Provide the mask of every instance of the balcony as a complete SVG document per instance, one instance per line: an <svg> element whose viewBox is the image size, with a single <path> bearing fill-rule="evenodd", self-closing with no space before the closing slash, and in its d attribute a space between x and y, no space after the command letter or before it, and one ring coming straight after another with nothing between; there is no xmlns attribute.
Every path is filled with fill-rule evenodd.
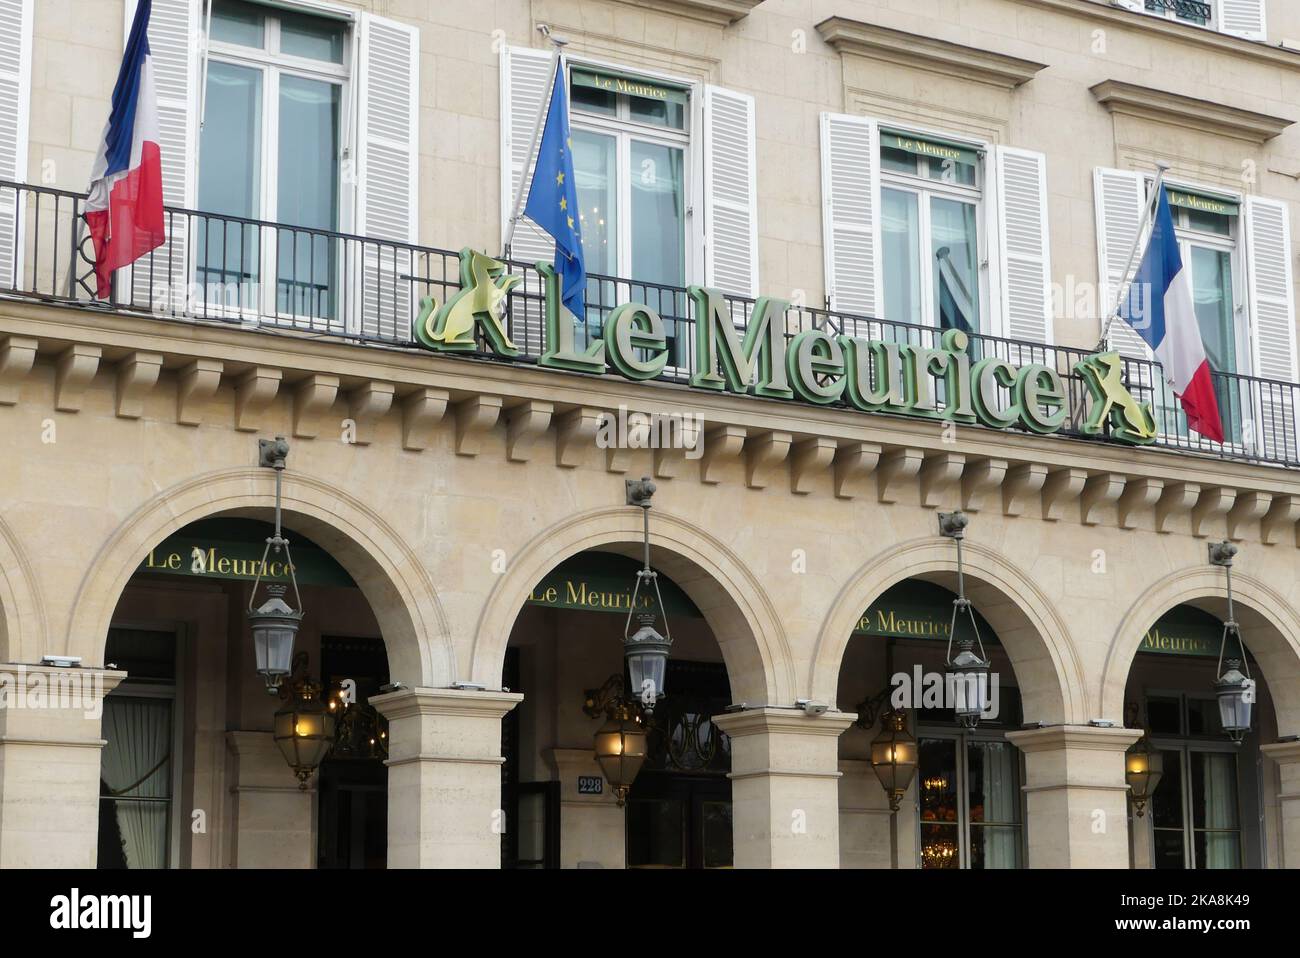
<svg viewBox="0 0 1300 958"><path fill-rule="evenodd" d="M370 348L418 350L410 328L424 296L443 302L460 288L460 260L456 252L321 230L173 208L166 211L169 242L115 277L111 302L94 301L89 238L78 247L74 225L84 209L84 194L0 181L0 211L15 235L8 262L0 261L0 296L95 310L112 310L151 316L160 321L236 327L275 334L333 338ZM1155 361L1125 358L1124 379L1135 399L1150 403L1158 426L1157 448L1223 459L1300 468L1300 444L1296 416L1300 385L1217 371L1213 376L1225 427L1226 442L1219 444L1189 431ZM648 305L662 316L670 343L670 361L658 380L687 385L695 339L695 307L685 288L604 276L589 276L586 322L575 333L579 349L597 335L616 306L630 301ZM1085 432L1089 390L1074 365L1094 351L973 334L969 350L972 359L996 357L1018 366L1036 362L1057 370L1067 388L1069 415L1057 435L1092 442L1110 441ZM534 364L543 351L543 281L534 264L510 262L510 273L523 278L508 295L504 316L508 335L520 349L519 357L504 360L484 344L462 356L487 361ZM786 339L810 329L926 348L938 348L941 329L801 306L791 306L786 315ZM727 310L738 329L746 329L755 301L728 295ZM936 378L934 395L942 401L944 385Z"/></svg>
<svg viewBox="0 0 1300 958"><path fill-rule="evenodd" d="M1212 17L1212 8L1210 3L1199 0L1145 0L1145 10L1166 16L1171 11L1176 19L1201 25L1208 25Z"/></svg>

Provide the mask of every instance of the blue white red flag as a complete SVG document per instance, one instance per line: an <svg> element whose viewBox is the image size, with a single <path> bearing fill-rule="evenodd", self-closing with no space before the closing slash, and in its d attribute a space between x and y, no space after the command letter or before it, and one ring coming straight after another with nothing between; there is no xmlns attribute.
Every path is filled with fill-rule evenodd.
<svg viewBox="0 0 1300 958"><path fill-rule="evenodd" d="M1191 429L1217 442L1223 442L1223 429L1209 363L1194 307L1190 275L1182 261L1166 190L1161 184L1153 230L1146 250L1119 314L1152 349L1184 411Z"/></svg>
<svg viewBox="0 0 1300 958"><path fill-rule="evenodd" d="M110 115L94 166L85 216L93 241L96 259L97 297L110 297L112 272L134 262L165 242L162 172L157 95L147 32L153 0L139 0L124 56L112 96Z"/></svg>

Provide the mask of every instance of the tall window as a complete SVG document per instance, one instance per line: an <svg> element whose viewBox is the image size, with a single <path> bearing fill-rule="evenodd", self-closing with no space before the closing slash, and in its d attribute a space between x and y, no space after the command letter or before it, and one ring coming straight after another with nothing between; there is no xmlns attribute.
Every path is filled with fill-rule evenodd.
<svg viewBox="0 0 1300 958"><path fill-rule="evenodd" d="M619 290L613 282L588 282L588 322L598 327L606 309L622 299L646 303L664 316L672 365L681 364L685 337L679 337L673 317L685 316L685 298L674 290L661 290L656 286L685 287L687 278L686 201L690 110L687 90L665 84L575 65L570 68L572 142L586 270L591 274L632 279Z"/></svg>
<svg viewBox="0 0 1300 958"><path fill-rule="evenodd" d="M176 636L169 632L111 629L105 659L128 672L128 678L105 698L102 725L105 744L101 756L100 815L97 862L100 868L164 868L174 864L172 849L174 783L178 766L174 752L176 737Z"/></svg>
<svg viewBox="0 0 1300 958"><path fill-rule="evenodd" d="M1237 280L1241 272L1239 258L1240 209L1238 203L1170 187L1168 194L1184 268L1190 271L1194 309L1209 362L1214 372L1230 374L1250 372L1248 326ZM1221 378L1216 384L1216 394L1227 442L1242 442L1242 424L1249 414L1248 393ZM1166 389L1161 420L1163 427L1175 424L1178 434L1187 435L1186 418L1176 400Z"/></svg>
<svg viewBox="0 0 1300 958"><path fill-rule="evenodd" d="M881 192L885 320L979 333L984 326L979 275L984 258L981 226L982 173L980 155L971 148L881 129Z"/></svg>
<svg viewBox="0 0 1300 958"><path fill-rule="evenodd" d="M237 0L212 0L210 42L199 158L198 205L203 212L282 224L273 231L226 220L202 220L198 224L197 280L208 293L208 301L290 316L333 317L336 307L337 246L325 232L339 229L341 156L344 89L348 77L347 28L343 22ZM265 287L263 277L274 277Z"/></svg>
<svg viewBox="0 0 1300 958"><path fill-rule="evenodd" d="M1147 711L1152 742L1163 753L1164 773L1151 798L1154 867L1166 869L1226 869L1242 867L1242 841L1238 789L1238 747L1223 741L1216 700L1173 693L1166 695L1155 694L1147 696Z"/></svg>

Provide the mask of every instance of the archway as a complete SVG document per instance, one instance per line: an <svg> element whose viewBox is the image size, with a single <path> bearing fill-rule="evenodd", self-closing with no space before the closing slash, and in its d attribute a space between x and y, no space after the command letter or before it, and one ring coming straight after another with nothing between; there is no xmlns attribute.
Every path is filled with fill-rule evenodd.
<svg viewBox="0 0 1300 958"><path fill-rule="evenodd" d="M1135 868L1231 868L1275 866L1283 862L1283 788L1276 765L1264 759L1279 738L1295 733L1300 670L1295 613L1265 584L1234 569L1234 608L1249 671L1256 681L1250 729L1229 737L1221 726L1215 686L1227 604L1225 579L1220 569L1204 568L1177 573L1159 583L1129 610L1109 649L1101 695L1107 709L1122 708L1126 726L1144 731L1140 747L1154 758L1134 759L1141 765L1152 764L1160 776L1150 787L1137 777L1130 809L1131 859ZM1231 638L1225 656L1237 657L1242 648Z"/></svg>
<svg viewBox="0 0 1300 958"><path fill-rule="evenodd" d="M0 520L0 662L36 663L47 650L47 629L43 604L28 560L19 542L4 522Z"/></svg>

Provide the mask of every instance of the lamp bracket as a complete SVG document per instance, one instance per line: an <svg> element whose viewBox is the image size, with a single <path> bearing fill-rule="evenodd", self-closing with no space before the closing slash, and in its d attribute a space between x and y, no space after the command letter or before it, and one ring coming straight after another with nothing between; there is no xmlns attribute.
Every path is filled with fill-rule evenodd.
<svg viewBox="0 0 1300 958"><path fill-rule="evenodd" d="M939 532L941 536L959 540L964 538L965 530L969 523L969 517L960 511L938 513Z"/></svg>
<svg viewBox="0 0 1300 958"><path fill-rule="evenodd" d="M654 494L657 490L657 486L648 476L638 480L629 479L625 480L626 504L646 509L651 508L651 501Z"/></svg>
<svg viewBox="0 0 1300 958"><path fill-rule="evenodd" d="M278 436L273 440L259 439L258 466L264 468L269 468L281 471L285 469L285 461L289 452L289 444L283 436Z"/></svg>
<svg viewBox="0 0 1300 958"><path fill-rule="evenodd" d="M1226 540L1221 542L1212 542L1207 544L1209 560L1210 564L1221 567L1230 568L1233 564L1233 560L1239 551L1238 547Z"/></svg>

